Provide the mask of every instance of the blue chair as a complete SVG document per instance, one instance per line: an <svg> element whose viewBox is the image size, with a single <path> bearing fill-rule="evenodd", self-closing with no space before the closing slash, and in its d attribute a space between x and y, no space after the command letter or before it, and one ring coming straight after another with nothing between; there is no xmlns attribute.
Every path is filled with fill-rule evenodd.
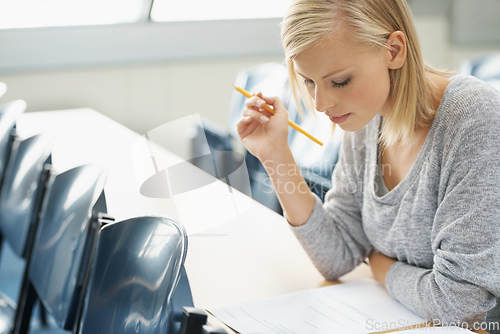
<svg viewBox="0 0 500 334"><path fill-rule="evenodd" d="M159 217L146 216L133 218L104 226L100 235L83 313L77 333L82 334L116 333L175 334L179 332L183 306L193 306L187 277L183 266L187 252L187 234L181 225L170 219Z"/></svg>
<svg viewBox="0 0 500 334"><path fill-rule="evenodd" d="M280 63L264 63L243 70L238 73L235 81L235 85L243 88L252 93L257 89L261 91L267 96L278 96L282 100L286 108L291 95L289 87L288 73L286 67ZM245 159L250 180L252 198L271 209L279 213L283 213L271 182L264 167L260 161L249 152L245 151ZM246 97L239 92L235 91L232 96L230 107L228 127L230 137L237 139L238 135L236 127L236 124L241 117L245 106ZM289 119L297 121L298 114L293 109L289 111ZM292 131L289 131L289 142L293 135Z"/></svg>
<svg viewBox="0 0 500 334"><path fill-rule="evenodd" d="M43 201L40 217L32 250L29 260L28 274L22 285L20 303L17 307L14 328L14 333L28 333L34 304L38 299L52 317L56 326L65 330L71 330L78 316L88 276L90 259L98 231L102 225L112 220L106 214L106 205L104 193L104 186L105 178L100 167L93 165L83 165L56 175L51 182Z"/></svg>
<svg viewBox="0 0 500 334"><path fill-rule="evenodd" d="M21 100L17 100L0 105L0 189L2 188L3 178L4 180L5 167L7 164L11 150L12 144L15 137L15 133L16 121L20 114L24 112L26 108L26 103ZM0 234L0 251L3 240L1 233Z"/></svg>
<svg viewBox="0 0 500 334"><path fill-rule="evenodd" d="M135 333L177 333L182 316L182 307L193 305L186 273L183 266L187 249L187 236L182 226L168 219L155 217L140 217L112 224L111 218L103 214L106 210L103 188L104 179L96 165L81 166L56 176L47 193L35 239L29 267L24 312L16 319L15 334L36 333ZM57 328L39 331L29 327L33 304L39 298Z"/></svg>
<svg viewBox="0 0 500 334"><path fill-rule="evenodd" d="M325 145L321 147L293 129L289 130L288 141L295 158L310 189L322 199L327 191L331 188L331 177L333 169L337 161L342 137L340 128L333 131L330 121L326 120L318 127L313 114L307 112L300 116L289 85L288 71L282 63L264 63L240 71L234 85L242 87L251 92L258 89L268 96L279 96L288 110L290 120L294 121L310 133L325 141ZM270 179L261 162L244 148L236 146L234 142L239 142L236 126L237 121L241 118L246 99L241 93L234 91L230 106L228 126L228 131L224 131L207 121L203 122L203 129L197 129L193 142L193 156L201 156L200 143L207 143L212 152L222 152L219 159L198 161L194 164L212 174L215 166L230 166L225 169L232 170L243 162L246 162L251 189L249 192L254 199L278 213L282 213L282 209L279 203Z"/></svg>
<svg viewBox="0 0 500 334"><path fill-rule="evenodd" d="M251 196L251 190L248 175L241 171L241 168L245 162L245 155L234 149L231 139L228 134L218 126L203 118L201 124L195 126L191 140L191 156L193 157L189 162L216 178L225 182L244 194Z"/></svg>
<svg viewBox="0 0 500 334"><path fill-rule="evenodd" d="M234 89L230 105L227 130L223 129L207 120L203 120L202 128L195 129L192 144L192 157L201 157L191 162L198 167L224 181L229 182L224 177L237 170L245 161L248 173L242 173L237 177L245 177L251 180L237 180L234 176L231 186L250 196L255 200L280 213L282 212L277 198L268 176L259 160L244 149L239 142L236 125L241 116L245 106L246 97ZM242 87L251 92L258 88L267 96L278 96L285 102L289 100L288 75L285 66L280 63L264 63L239 71L234 85ZM203 146L208 143L210 150L211 159L207 159L206 150ZM296 114L288 115L293 120L297 118Z"/></svg>
<svg viewBox="0 0 500 334"><path fill-rule="evenodd" d="M289 84L288 73L286 68L283 64L271 62L257 65L241 70L237 75L234 84L245 89L252 94L257 89L261 91L267 96L278 96L282 100L286 107L291 95ZM232 138L238 138L236 124L239 120L245 107L245 102L247 98L239 92L234 91L231 99L230 106L228 124L229 133ZM289 112L289 119L296 121L299 115L293 110Z"/></svg>
<svg viewBox="0 0 500 334"><path fill-rule="evenodd" d="M26 103L21 100L17 100L0 105L0 187L3 179L4 171L5 167L7 163L12 143L14 136L16 121L20 114L24 112L26 108Z"/></svg>
<svg viewBox="0 0 500 334"><path fill-rule="evenodd" d="M337 161L342 139L342 130L338 128L334 131L331 122L318 113L307 112L303 106L304 114L300 115L289 86L288 73L284 65L276 63L267 63L241 71L236 80L236 84L250 91L259 89L269 96L275 95L280 97L288 111L289 119L294 121L307 131L324 141L324 145L320 146L293 129L289 129L288 143L296 161L310 189L323 200L326 193L331 187L331 176ZM261 203L282 214L282 212L268 176L259 160L247 152L245 156L251 180L252 190L252 196ZM246 98L240 92L233 96L231 108L234 115L230 120L230 126L233 136L237 136L236 129L236 122L240 118Z"/></svg>
<svg viewBox="0 0 500 334"><path fill-rule="evenodd" d="M37 135L24 140L14 139L9 160L5 170L5 177L0 193L0 233L15 255L25 261L24 276L28 263L28 254L30 254L41 208L42 199L49 179L51 158L49 141L47 137L42 135ZM11 328L13 324L16 304L5 294L0 297L0 327L6 330ZM1 329L0 333L5 333Z"/></svg>
<svg viewBox="0 0 500 334"><path fill-rule="evenodd" d="M488 53L484 55L479 56L463 61L459 69L459 73L465 75L471 75L491 84L494 87L500 91L500 52L494 52L492 53Z"/></svg>

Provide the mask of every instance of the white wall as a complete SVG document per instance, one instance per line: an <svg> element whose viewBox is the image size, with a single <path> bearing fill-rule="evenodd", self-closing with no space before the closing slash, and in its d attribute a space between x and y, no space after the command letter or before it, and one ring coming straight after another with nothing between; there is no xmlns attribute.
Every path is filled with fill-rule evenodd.
<svg viewBox="0 0 500 334"><path fill-rule="evenodd" d="M500 52L500 44L496 43L488 45L481 43L475 45L459 44L453 44L451 41L451 28L447 17L440 15L428 15L424 16L419 16L415 18L415 23L419 36L423 55L426 62L435 67L441 69L453 71L458 70L462 62L465 60L479 56L486 53L495 52Z"/></svg>
<svg viewBox="0 0 500 334"><path fill-rule="evenodd" d="M33 111L89 107L101 112L138 132L143 133L168 121L192 114L199 113L217 123L225 125L231 95L234 91L232 84L239 70L259 63L271 61L282 61L280 56L250 58L176 62L161 64L153 64L98 68L93 68L17 74L0 76L0 81L4 81L8 86L8 90L2 101L17 99L24 99L28 105L28 111Z"/></svg>

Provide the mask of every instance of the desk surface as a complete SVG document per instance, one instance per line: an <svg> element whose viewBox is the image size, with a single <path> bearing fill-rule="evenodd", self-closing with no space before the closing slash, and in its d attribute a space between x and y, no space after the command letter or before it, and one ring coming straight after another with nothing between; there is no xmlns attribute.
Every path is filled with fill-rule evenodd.
<svg viewBox="0 0 500 334"><path fill-rule="evenodd" d="M247 301L258 298L322 286L327 283L315 269L289 229L283 217L252 200L250 205L236 216L225 219L222 225L202 234L190 236L186 267L192 286L195 304L201 307L211 307ZM160 215L180 220L187 227L196 216L189 216L183 220L175 198L149 198L140 194L133 147L143 137L89 108L63 111L25 113L18 122L18 131L23 138L38 133L46 133L54 137L52 160L56 170L63 171L81 164L96 163L104 166L107 176L105 189L108 212L118 220L141 215ZM217 225L217 214L204 216L207 225ZM220 205L219 200L213 196L202 199L213 206ZM243 194L234 191L235 201L244 201ZM201 204L194 202L190 210L197 211ZM228 187L220 183L220 187Z"/></svg>
<svg viewBox="0 0 500 334"><path fill-rule="evenodd" d="M260 204L235 191L229 194L226 184L215 182L214 187L225 188L234 203L243 203L235 215L222 218L216 211L205 213L203 219L207 226L216 226L206 231L190 236L186 269L190 280L195 306L205 308L244 302L291 292L334 284L325 280L314 267L291 232L284 218ZM201 197L184 198L182 203L176 198L147 198L139 192L142 175L137 171L138 159L149 159L147 155L137 154L136 145L143 137L91 109L77 109L62 111L25 113L18 122L18 131L23 138L38 133L46 133L54 136L53 165L59 172L85 163L95 163L103 165L107 172L107 182L105 188L108 212L118 220L144 215L159 215L176 219L188 227L198 223L195 215L186 214L186 209L197 213L207 205L216 207L221 205L219 198L201 193ZM348 281L372 276L368 266L362 265L341 280ZM168 152L157 151L166 160L177 159Z"/></svg>

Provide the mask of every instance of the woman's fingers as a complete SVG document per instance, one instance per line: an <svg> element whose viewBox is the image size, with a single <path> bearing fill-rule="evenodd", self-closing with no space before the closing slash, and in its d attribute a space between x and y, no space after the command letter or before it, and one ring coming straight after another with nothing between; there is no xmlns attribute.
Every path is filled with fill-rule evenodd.
<svg viewBox="0 0 500 334"><path fill-rule="evenodd" d="M261 125L266 124L269 120L269 118L263 115L259 112L251 109L246 109L243 113L243 117L238 121L237 126L237 130L240 137L242 139L251 134Z"/></svg>
<svg viewBox="0 0 500 334"><path fill-rule="evenodd" d="M271 97L269 97L261 96L260 98L266 103L271 106L272 106L275 111L276 111L279 109L286 109L282 102L280 98L275 96Z"/></svg>
<svg viewBox="0 0 500 334"><path fill-rule="evenodd" d="M257 128L259 125L259 123L249 116L242 118L237 124L237 128L240 139L243 140L248 136L255 132Z"/></svg>
<svg viewBox="0 0 500 334"><path fill-rule="evenodd" d="M249 108L257 110L261 110L265 107L264 106L266 103L261 97L257 96L253 96L249 98L245 101L245 104L248 109Z"/></svg>
<svg viewBox="0 0 500 334"><path fill-rule="evenodd" d="M246 100L245 104L248 109L251 109L256 110L268 117L272 115L272 113L270 113L264 108L266 104L266 99L269 99L273 101L279 101L279 98L269 98L263 97L261 92L257 91L254 96L251 97Z"/></svg>
<svg viewBox="0 0 500 334"><path fill-rule="evenodd" d="M259 90L257 89L253 91L252 95L260 97L262 97L262 92Z"/></svg>
<svg viewBox="0 0 500 334"><path fill-rule="evenodd" d="M270 121L270 118L278 112L279 116L275 121L271 121L273 124L277 122L279 123L284 122L283 119L288 119L288 114L281 100L277 97L264 97L259 90L253 92L254 95L245 101L246 108L243 112L243 118L240 122L238 129L239 135L246 135L253 132L259 125L263 125ZM270 105L275 110L271 113L264 108L266 104Z"/></svg>
<svg viewBox="0 0 500 334"><path fill-rule="evenodd" d="M252 118L261 123L264 123L268 121L269 119L269 117L264 114L263 113L263 112L252 110L254 109L245 109L243 112L243 116L248 116ZM270 114L266 112L269 116Z"/></svg>

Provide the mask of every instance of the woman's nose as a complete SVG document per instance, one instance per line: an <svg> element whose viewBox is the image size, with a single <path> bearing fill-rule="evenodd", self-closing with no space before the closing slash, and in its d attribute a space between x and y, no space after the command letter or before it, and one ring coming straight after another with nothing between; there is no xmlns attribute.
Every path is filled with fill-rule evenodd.
<svg viewBox="0 0 500 334"><path fill-rule="evenodd" d="M320 112L324 112L329 109L334 108L337 103L335 98L330 94L326 94L322 91L316 89L315 93L314 102L314 106L316 110Z"/></svg>

